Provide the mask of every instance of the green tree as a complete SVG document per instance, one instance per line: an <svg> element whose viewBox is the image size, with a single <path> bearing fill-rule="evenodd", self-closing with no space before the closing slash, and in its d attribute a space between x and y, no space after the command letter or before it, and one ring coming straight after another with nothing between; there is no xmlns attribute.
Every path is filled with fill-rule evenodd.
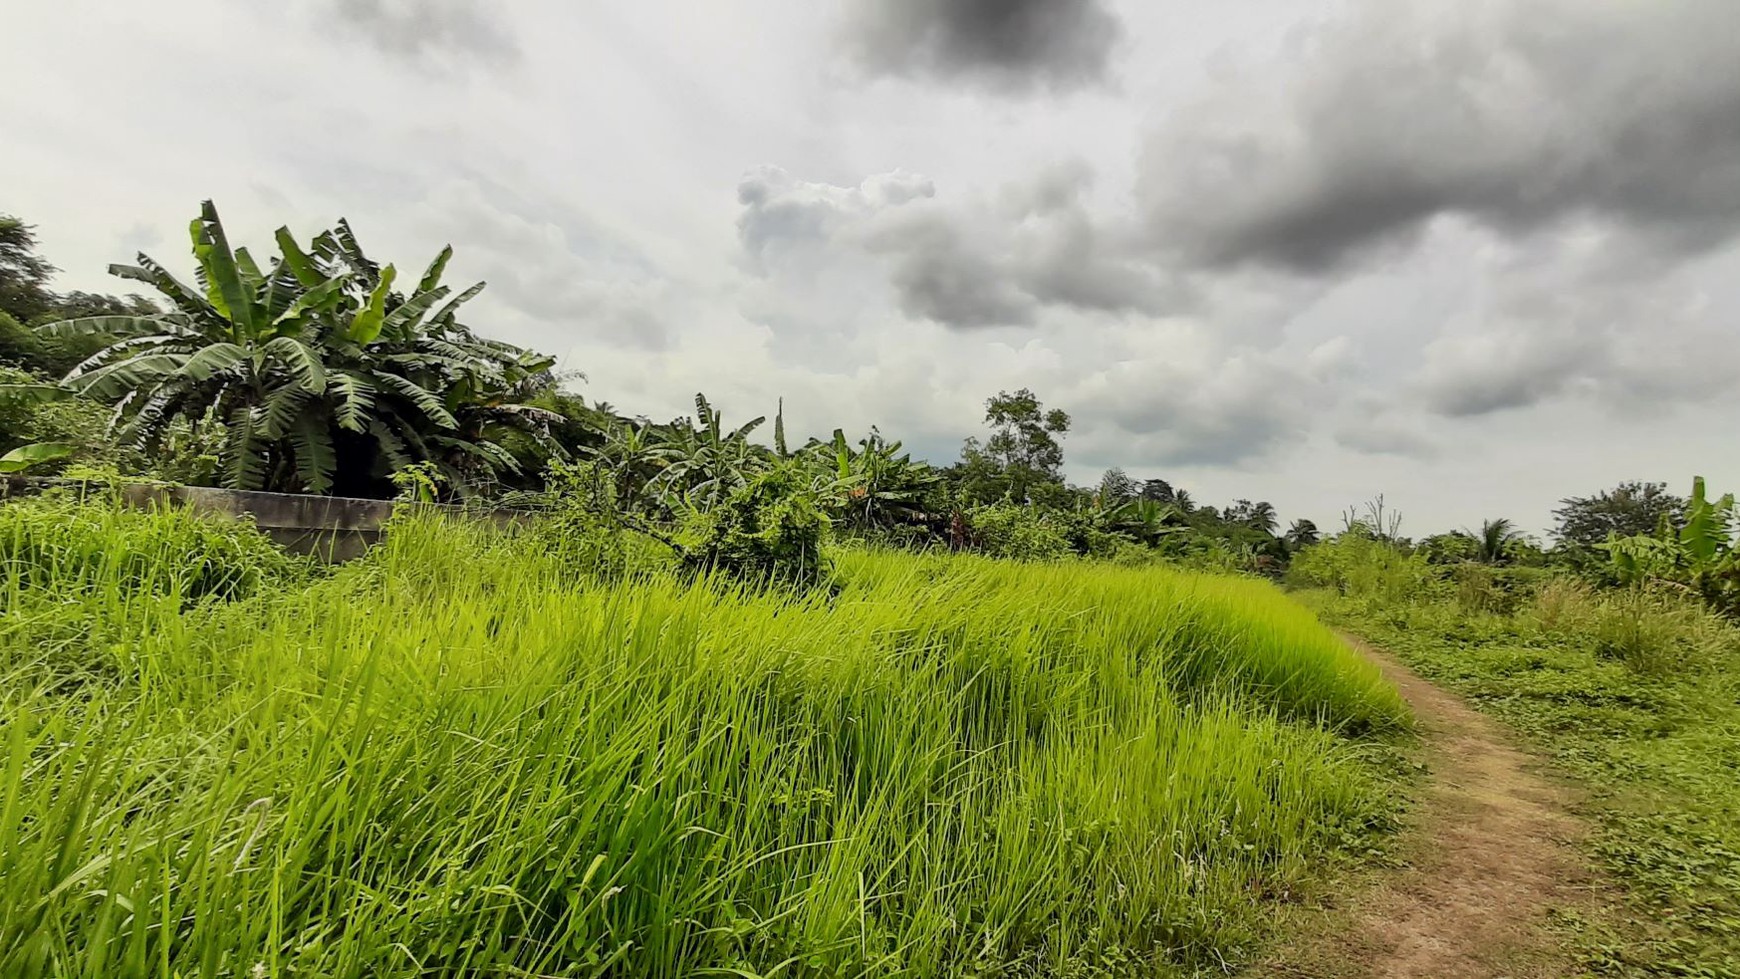
<svg viewBox="0 0 1740 979"><path fill-rule="evenodd" d="M1063 452L1059 439L1069 430L1070 418L1062 409L1047 410L1031 390L1025 388L1012 393L1005 391L987 400L985 420L993 432L982 445L975 439L967 439L954 475L962 496L967 502L988 503L1006 496L1018 502L1061 501Z"/></svg>
<svg viewBox="0 0 1740 979"><path fill-rule="evenodd" d="M1665 524L1676 526L1682 521L1687 500L1667 491L1666 484L1631 481L1590 496L1564 498L1553 512L1558 521L1552 535L1559 544L1572 548L1591 549L1607 541L1610 536L1627 537L1653 534Z"/></svg>
<svg viewBox="0 0 1740 979"><path fill-rule="evenodd" d="M1122 504L1138 497L1141 493L1141 487L1123 469L1115 467L1106 470L1102 475L1098 489L1098 493L1102 506L1108 506Z"/></svg>
<svg viewBox="0 0 1740 979"><path fill-rule="evenodd" d="M1140 495L1145 499L1164 504L1177 502L1178 492L1168 481L1158 478L1145 480L1141 485Z"/></svg>
<svg viewBox="0 0 1740 979"><path fill-rule="evenodd" d="M58 269L36 253L37 243L33 227L10 215L0 215L0 313L4 313L21 323L27 323L54 308L55 297L47 284Z"/></svg>
<svg viewBox="0 0 1740 979"><path fill-rule="evenodd" d="M1296 550L1311 546L1320 542L1321 536L1319 529L1314 522L1306 518L1298 518L1292 523L1283 537L1284 541L1290 550Z"/></svg>
<svg viewBox="0 0 1740 979"><path fill-rule="evenodd" d="M33 228L14 217L0 215L0 360L45 376L60 376L108 344L112 338L100 336L60 339L42 338L27 328L50 320L103 315L150 315L157 312L155 305L135 294L126 298L76 291L62 295L50 291L47 284L58 269L36 253L37 244Z"/></svg>
<svg viewBox="0 0 1740 979"><path fill-rule="evenodd" d="M123 443L154 449L177 421L195 423L212 412L225 421L222 483L233 488L314 492L378 492L393 471L417 462L433 461L462 492L518 461L486 437L488 425L537 426L541 418L506 399L551 366L549 360L510 345L479 338L455 319L458 307L482 290L481 282L452 298L439 280L452 251L444 248L408 297L392 291L397 271L367 259L345 220L303 249L285 228L276 233L280 252L263 269L244 247L232 249L214 206L208 200L190 229L200 288L191 288L143 253L135 266L111 265L111 274L153 285L171 305L170 313L84 317L46 324L38 332L50 337L108 336L115 340L67 374L62 383L74 392L115 406L115 434Z"/></svg>

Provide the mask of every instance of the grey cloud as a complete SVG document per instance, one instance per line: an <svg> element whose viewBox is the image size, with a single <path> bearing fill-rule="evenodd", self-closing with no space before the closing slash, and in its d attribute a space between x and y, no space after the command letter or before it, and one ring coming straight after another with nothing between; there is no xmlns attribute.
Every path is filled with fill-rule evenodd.
<svg viewBox="0 0 1740 979"><path fill-rule="evenodd" d="M1486 333L1456 338L1427 353L1440 359L1428 368L1423 389L1430 409L1451 417L1470 417L1525 407L1559 396L1608 361L1603 338L1583 339L1554 330L1556 336L1519 331Z"/></svg>
<svg viewBox="0 0 1740 979"><path fill-rule="evenodd" d="M1035 298L1016 287L1000 264L1001 258L984 253L960 228L934 213L921 220L903 223L897 232L884 232L872 243L875 250L895 254L895 266L891 274L901 311L910 317L931 319L949 326L964 328L1029 324L1038 308Z"/></svg>
<svg viewBox="0 0 1740 979"><path fill-rule="evenodd" d="M1323 393L1317 385L1282 361L1245 351L1191 369L1175 365L1127 365L1107 371L1075 393L1068 405L1084 431L1096 430L1107 445L1089 448L1120 452L1147 465L1236 465L1264 458L1303 433L1310 409L1321 403Z"/></svg>
<svg viewBox="0 0 1740 979"><path fill-rule="evenodd" d="M500 9L474 0L333 0L333 10L341 20L385 53L414 59L431 53L463 55L498 64L518 60L521 51L513 35L501 25Z"/></svg>
<svg viewBox="0 0 1740 979"><path fill-rule="evenodd" d="M1009 91L1023 91L1042 86L1054 89L1078 88L1104 80L1110 58L1123 30L1101 0L856 0L845 39L850 52L869 72L949 80L968 80Z"/></svg>
<svg viewBox="0 0 1740 979"><path fill-rule="evenodd" d="M446 236L456 244L452 284L477 277L490 285L477 301L481 316L493 308L507 307L524 318L523 323L552 326L571 336L605 337L638 349L662 349L671 341L671 319L686 303L684 286L670 279L645 255L582 212L555 199L524 194L484 177L450 179L427 190L424 202L426 213L436 218L428 233L432 241Z"/></svg>
<svg viewBox="0 0 1740 979"><path fill-rule="evenodd" d="M1363 0L1343 19L1296 34L1277 61L1175 114L1152 135L1138 191L1159 244L1206 267L1253 263L1308 273L1325 273L1411 240L1439 215L1461 214L1508 233L1524 233L1576 219L1596 218L1649 238L1663 251L1697 253L1740 232L1740 37L1731 0L1533 0L1527 3L1451 0L1404 4Z"/></svg>
<svg viewBox="0 0 1740 979"><path fill-rule="evenodd" d="M1145 259L1133 239L1099 224L1087 208L1086 193L1092 174L1080 164L1043 169L1034 180L1013 185L984 201L942 202L929 179L902 171L871 177L854 188L802 181L777 168L763 168L747 175L739 185L739 236L749 260L764 271L783 262L813 276L815 264L831 256L850 261L867 254L888 263L888 283L903 314L958 328L1028 325L1048 306L1107 313L1158 313L1179 302L1180 286Z"/></svg>
<svg viewBox="0 0 1740 979"><path fill-rule="evenodd" d="M1731 389L1728 360L1714 353L1734 349L1740 341L1740 326L1711 316L1701 290L1691 281L1629 249L1607 246L1547 259L1535 255L1501 265L1494 276L1498 283L1487 307L1453 320L1424 350L1424 363L1415 383L1429 409L1450 417L1480 416L1574 396L1633 411L1704 400ZM1740 275L1740 264L1731 257L1718 265Z"/></svg>
<svg viewBox="0 0 1740 979"><path fill-rule="evenodd" d="M928 178L900 170L867 178L857 187L841 187L824 183L801 181L778 167L766 166L747 173L738 184L738 201L744 207L737 224L740 239L751 256L759 258L771 248L808 248L828 241L850 224L878 211L935 196L934 186Z"/></svg>
<svg viewBox="0 0 1740 979"><path fill-rule="evenodd" d="M1334 433L1334 440L1342 446L1370 455L1388 455L1419 459L1431 459L1438 456L1437 445L1422 434L1404 426L1380 418L1344 426Z"/></svg>

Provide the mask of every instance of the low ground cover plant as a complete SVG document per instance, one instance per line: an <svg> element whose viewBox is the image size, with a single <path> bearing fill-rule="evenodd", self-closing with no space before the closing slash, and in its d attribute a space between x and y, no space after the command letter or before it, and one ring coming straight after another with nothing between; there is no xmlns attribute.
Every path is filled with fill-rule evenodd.
<svg viewBox="0 0 1740 979"><path fill-rule="evenodd" d="M1567 576L1498 576L1507 594L1500 603L1451 574L1433 574L1423 561L1371 540L1346 537L1308 550L1294 564L1293 581L1327 618L1393 650L1424 675L1463 693L1477 706L1506 720L1587 787L1586 808L1597 830L1589 847L1623 891L1596 920L1566 920L1566 934L1594 975L1740 977L1740 813L1734 803L1740 760L1740 630L1700 595L1665 576L1639 577L1626 587L1600 588Z"/></svg>

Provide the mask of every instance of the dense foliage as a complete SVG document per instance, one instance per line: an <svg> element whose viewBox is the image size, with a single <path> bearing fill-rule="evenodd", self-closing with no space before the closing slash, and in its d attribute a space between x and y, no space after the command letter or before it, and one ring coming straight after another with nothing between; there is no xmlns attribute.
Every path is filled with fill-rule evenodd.
<svg viewBox="0 0 1740 979"><path fill-rule="evenodd" d="M207 201L191 229L199 289L189 288L145 254L133 266L111 265L110 273L154 286L169 304L169 311L150 315L81 317L49 323L37 331L48 338L107 337L112 341L67 373L60 383L76 394L114 406L116 441L148 450L159 449L174 424L222 424L223 484L231 488L363 493L388 481L393 471L413 463L434 462L461 490L496 481L500 472L517 470L520 462L490 438L489 426L524 421L536 426L542 411L512 401L542 380L552 362L504 344L480 339L456 319L460 305L481 290L481 284L452 297L440 280L452 250L444 248L409 294L394 293L395 266L379 266L363 253L346 223L316 237L306 250L283 228L275 236L280 251L263 267L243 248L232 249L215 208Z"/></svg>
<svg viewBox="0 0 1740 979"><path fill-rule="evenodd" d="M935 470L877 431L853 440L842 431L790 445L779 410L766 445L766 415L727 425L719 407L697 394L695 415L663 422L623 415L563 389L548 357L485 338L458 318L482 282L453 295L440 281L453 250L443 249L412 288L400 290L397 269L366 256L346 221L304 243L282 227L264 263L232 241L209 201L190 227L196 282L188 286L146 254L110 272L151 287L163 302L48 291L53 267L36 254L30 229L11 218L0 230L0 290L21 322L0 319L0 358L18 368L0 382L1 468L49 476L63 469L239 488L392 497L412 471L431 499L478 497L568 511L576 465L586 463L610 491L592 494L591 517L655 534L694 563L768 578L773 565L803 553L804 579L820 574L824 562L810 563L820 541L840 534L903 546L969 548L1022 559L1112 555L1130 547L1207 569L1279 572L1292 552L1317 540L1316 526L1299 520L1284 534L1271 504L1240 500L1218 511L1159 478L1141 482L1114 468L1094 487L1069 486L1061 470L1070 417L1025 388L986 400L986 436L967 439L956 464Z"/></svg>

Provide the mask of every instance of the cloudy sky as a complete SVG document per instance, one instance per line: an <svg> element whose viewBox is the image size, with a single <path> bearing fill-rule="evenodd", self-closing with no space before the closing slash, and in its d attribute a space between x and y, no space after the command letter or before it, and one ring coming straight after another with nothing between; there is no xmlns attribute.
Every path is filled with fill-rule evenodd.
<svg viewBox="0 0 1740 979"><path fill-rule="evenodd" d="M1541 530L1556 499L1634 478L1740 486L1740 10L1732 0L1254 0L1208 5L1177 0L305 0L56 1L8 11L10 85L0 88L0 208L34 223L65 288L116 290L102 269L141 250L186 268L185 228L202 198L215 198L233 238L264 244L280 223L306 236L347 215L372 254L418 268L448 241L458 250L448 277L489 281L470 318L484 331L561 356L590 397L660 419L686 412L697 390L742 419L784 402L794 431L880 428L942 463L980 426L985 396L1025 385L1076 420L1066 443L1071 478L1086 483L1111 464L1188 487L1201 502L1255 497L1331 526L1346 505L1382 491L1415 535L1505 514Z"/></svg>

